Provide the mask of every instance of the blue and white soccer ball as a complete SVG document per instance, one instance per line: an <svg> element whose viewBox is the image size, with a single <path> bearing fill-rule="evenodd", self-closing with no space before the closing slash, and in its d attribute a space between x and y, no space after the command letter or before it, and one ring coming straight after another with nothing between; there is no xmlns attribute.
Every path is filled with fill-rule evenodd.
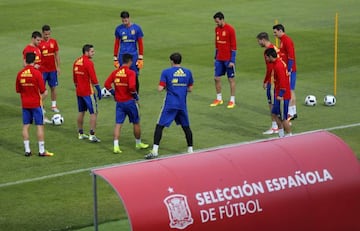
<svg viewBox="0 0 360 231"><path fill-rule="evenodd" d="M60 114L54 114L51 119L53 125L57 125L58 126L63 124L64 123L64 119L62 115Z"/></svg>
<svg viewBox="0 0 360 231"><path fill-rule="evenodd" d="M334 106L336 104L336 100L335 96L331 95L326 95L324 98L324 104L327 106Z"/></svg>
<svg viewBox="0 0 360 231"><path fill-rule="evenodd" d="M101 91L102 97L110 97L111 96L111 92L109 91L104 87L104 89L103 87Z"/></svg>
<svg viewBox="0 0 360 231"><path fill-rule="evenodd" d="M305 101L305 105L310 106L315 106L317 102L316 97L313 95L308 95L307 97L306 95Z"/></svg>

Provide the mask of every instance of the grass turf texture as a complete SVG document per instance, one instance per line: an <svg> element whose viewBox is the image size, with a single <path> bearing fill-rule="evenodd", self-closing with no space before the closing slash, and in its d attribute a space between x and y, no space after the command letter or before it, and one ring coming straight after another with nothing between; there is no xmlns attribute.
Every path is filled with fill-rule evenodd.
<svg viewBox="0 0 360 231"><path fill-rule="evenodd" d="M186 0L169 5L167 1L131 1L119 3L119 1L37 1L3 0L0 4L0 46L2 50L0 74L2 81L0 92L1 144L1 184L71 171L75 171L73 174L0 188L0 230L14 231L69 230L91 226L93 221L92 180L87 169L76 173L76 170L141 159L147 150L136 151L131 125L127 123L123 127L121 141L122 155L112 155L112 134L114 122L114 101L108 98L100 101L97 135L103 142L94 144L78 140L76 124L77 108L71 73L71 67L75 58L81 55L81 46L86 43L94 43L96 51L94 62L101 86L112 69L113 34L115 26L120 23L119 12L126 9L130 12L132 21L141 25L145 35L145 66L141 74L140 105L141 103L143 141L150 144L164 94L159 94L156 90L161 70L169 66L168 56L171 52L178 51L183 54L183 65L193 70L195 79L194 92L189 95L188 102L191 125L194 135L195 149L207 148L220 145L267 138L262 133L270 124L262 81L264 73L263 49L258 46L255 37L260 31L266 31L271 35L275 18L284 24L288 35L292 37L296 45L298 73L297 92L299 118L292 123L294 133L358 123L360 112L359 82L358 77L360 70L357 51L360 39L360 18L356 16L360 3L352 0L342 2L331 0L325 3L307 0L292 2L277 1L218 1L214 2ZM41 29L42 24L51 24L54 38L59 41L62 64L58 90L58 105L66 122L61 126L46 126L46 147L57 155L52 158L24 158L21 132L21 110L19 97L14 91L14 83L16 74L22 66L21 53L25 45L29 43L31 31ZM237 62L237 107L231 111L225 107L210 108L209 105L215 96L213 80L214 30L213 14L220 10L224 12L226 21L234 26L237 32L238 49ZM99 221L103 223L120 219L126 219L126 215L114 191L104 181L98 180L99 204ZM339 41L337 103L335 107L321 106L322 97L333 92L334 15L339 11ZM173 126L165 130L160 149L160 155L186 152L186 144L181 128ZM360 157L360 127L354 127L331 131L346 141ZM118 230L129 225L125 222L109 222L99 230ZM317 95L318 105L314 107L305 107L302 102L307 94ZM31 128L31 146L33 152L37 152L35 129ZM229 97L228 82L223 78L223 95L226 103ZM45 107L49 111L49 97Z"/></svg>

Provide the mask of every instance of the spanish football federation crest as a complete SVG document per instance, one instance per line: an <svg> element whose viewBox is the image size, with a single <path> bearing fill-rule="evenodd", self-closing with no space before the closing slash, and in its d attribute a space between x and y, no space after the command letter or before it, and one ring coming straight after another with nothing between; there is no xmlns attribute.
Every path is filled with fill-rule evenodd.
<svg viewBox="0 0 360 231"><path fill-rule="evenodd" d="M170 222L169 224L170 228L184 229L188 226L192 224L193 224L193 219L191 216L191 212L185 195L177 194L167 196L164 200L165 205L167 206Z"/></svg>

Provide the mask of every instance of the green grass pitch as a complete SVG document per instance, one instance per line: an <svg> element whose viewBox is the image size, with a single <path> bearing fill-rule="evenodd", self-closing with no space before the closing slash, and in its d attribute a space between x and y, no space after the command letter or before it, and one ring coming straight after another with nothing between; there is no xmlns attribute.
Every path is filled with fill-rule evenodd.
<svg viewBox="0 0 360 231"><path fill-rule="evenodd" d="M166 0L146 1L55 0L51 1L29 0L1 0L0 5L0 45L1 49L0 64L0 132L1 175L0 184L0 229L10 231L77 230L93 230L93 209L91 168L142 159L147 150L136 151L131 124L125 123L122 132L121 141L122 155L112 155L112 136L114 121L114 101L109 99L100 100L97 135L103 142L94 144L78 140L76 124L77 109L71 71L73 60L81 55L82 44L93 43L96 51L94 62L101 86L112 69L114 29L121 21L118 13L123 10L129 10L132 21L141 25L144 32L145 64L140 77L141 84L140 97L143 141L151 144L153 133L164 95L156 92L160 71L170 65L168 58L171 52L180 51L183 56L183 66L192 69L195 78L194 91L188 96L188 106L194 138L194 149L198 149L268 138L261 133L271 125L262 82L265 70L263 51L258 45L255 36L263 30L272 35L272 27L276 19L285 25L287 34L293 38L296 48L298 72L298 79L296 92L299 118L293 122L293 132L296 133L360 123L360 90L358 52L360 34L359 1L350 0L342 1L330 0L325 2L308 0L296 1L227 1L183 0L170 4ZM58 105L66 122L61 126L46 126L46 148L56 153L54 158L23 157L22 131L20 98L15 92L15 76L22 66L21 51L29 43L32 31L41 29L42 24L49 24L60 46L61 64L58 92ZM218 11L224 12L226 21L234 26L237 32L238 51L236 71L237 91L236 95L237 107L231 111L225 107L210 108L209 105L215 96L213 77L214 29L213 14ZM105 225L99 230L123 230L129 227L125 211L111 187L100 179L98 183L99 203L99 221ZM186 143L181 128L172 125L169 129L165 129L159 152L162 156L186 152ZM323 96L333 93L334 59L334 20L336 11L339 13L337 102L335 107L326 107L321 104ZM360 126L330 130L346 141L360 158ZM310 94L315 95L320 103L314 107L303 106L304 97ZM35 128L31 128L31 145L33 152L37 152ZM224 77L223 82L223 95L226 102L229 96L229 85ZM49 99L46 106L49 112Z"/></svg>

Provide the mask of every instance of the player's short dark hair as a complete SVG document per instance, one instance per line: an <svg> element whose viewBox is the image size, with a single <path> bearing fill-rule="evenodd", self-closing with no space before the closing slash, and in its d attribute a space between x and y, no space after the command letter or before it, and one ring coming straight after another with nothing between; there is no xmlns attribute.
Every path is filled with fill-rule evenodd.
<svg viewBox="0 0 360 231"><path fill-rule="evenodd" d="M132 60L133 56L131 54L127 53L126 53L122 55L122 60L124 64L126 64L130 62Z"/></svg>
<svg viewBox="0 0 360 231"><path fill-rule="evenodd" d="M214 14L213 19L216 19L217 18L221 20L224 19L224 14L223 13L219 11L220 12L215 13L215 16Z"/></svg>
<svg viewBox="0 0 360 231"><path fill-rule="evenodd" d="M178 52L174 52L176 53L172 53L169 58L170 58L171 62L172 60L174 64L180 64L182 60L182 57L180 53Z"/></svg>
<svg viewBox="0 0 360 231"><path fill-rule="evenodd" d="M35 53L31 52L29 52L25 54L25 62L28 64L34 63L36 57Z"/></svg>
<svg viewBox="0 0 360 231"><path fill-rule="evenodd" d="M85 54L85 52L88 52L91 48L95 47L93 45L89 44L85 44L82 49L82 53Z"/></svg>
<svg viewBox="0 0 360 231"><path fill-rule="evenodd" d="M285 27L281 24L277 24L273 26L273 30L276 29L276 30L280 30L284 32L285 32Z"/></svg>
<svg viewBox="0 0 360 231"><path fill-rule="evenodd" d="M267 32L261 32L255 37L260 40L262 39L269 40L269 36Z"/></svg>
<svg viewBox="0 0 360 231"><path fill-rule="evenodd" d="M35 38L40 37L41 39L42 35L39 31L36 31L32 32L32 36L31 34L32 38Z"/></svg>
<svg viewBox="0 0 360 231"><path fill-rule="evenodd" d="M130 16L129 12L127 11L123 11L120 13L120 17L123 18L129 18Z"/></svg>
<svg viewBox="0 0 360 231"><path fill-rule="evenodd" d="M42 28L42 32L49 31L51 30L50 26L48 25L43 25Z"/></svg>
<svg viewBox="0 0 360 231"><path fill-rule="evenodd" d="M273 48L269 48L265 50L265 55L269 57L277 58L277 53L275 49Z"/></svg>

